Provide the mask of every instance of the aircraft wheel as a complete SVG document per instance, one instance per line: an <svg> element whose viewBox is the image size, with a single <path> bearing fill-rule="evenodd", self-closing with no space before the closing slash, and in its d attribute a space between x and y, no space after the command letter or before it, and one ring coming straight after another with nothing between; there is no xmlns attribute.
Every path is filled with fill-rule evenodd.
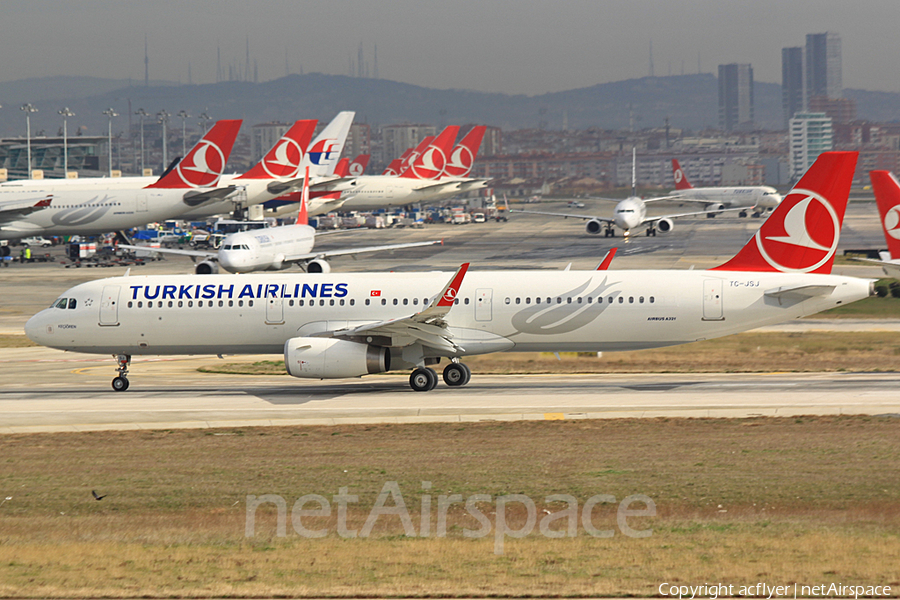
<svg viewBox="0 0 900 600"><path fill-rule="evenodd" d="M415 391L423 392L431 390L436 384L436 374L432 369L418 368L411 373L409 380L410 387Z"/></svg>
<svg viewBox="0 0 900 600"><path fill-rule="evenodd" d="M470 378L471 374L467 367L461 363L450 363L443 371L443 379L446 384L451 387L462 386L466 384Z"/></svg>
<svg viewBox="0 0 900 600"><path fill-rule="evenodd" d="M431 367L426 367L426 370L430 372L432 376L432 380L433 382L430 388L431 389L433 389L437 387L439 381L439 377L434 369L430 368Z"/></svg>
<svg viewBox="0 0 900 600"><path fill-rule="evenodd" d="M746 211L742 211L739 213L739 217L742 218L746 218L748 215Z"/></svg>
<svg viewBox="0 0 900 600"><path fill-rule="evenodd" d="M126 391L129 386L129 380L123 377L117 376L112 381L112 386L113 390L119 392Z"/></svg>

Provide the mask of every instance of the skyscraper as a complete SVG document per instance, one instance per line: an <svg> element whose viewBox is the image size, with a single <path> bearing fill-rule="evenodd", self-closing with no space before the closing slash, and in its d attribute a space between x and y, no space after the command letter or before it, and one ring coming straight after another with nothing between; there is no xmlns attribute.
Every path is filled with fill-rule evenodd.
<svg viewBox="0 0 900 600"><path fill-rule="evenodd" d="M719 65L718 69L719 128L728 131L739 129L752 129L754 118L753 72L751 64L741 64L734 63L726 65Z"/></svg>
<svg viewBox="0 0 900 600"><path fill-rule="evenodd" d="M803 111L805 106L804 97L805 88L803 75L804 57L804 51L803 47L782 48L782 100L784 115L784 128L788 129L790 119L797 113Z"/></svg>
<svg viewBox="0 0 900 600"><path fill-rule="evenodd" d="M798 180L815 161L820 154L833 149L833 138L832 119L824 113L809 113L799 112L792 117L789 124L789 144L791 176L794 181Z"/></svg>
<svg viewBox="0 0 900 600"><path fill-rule="evenodd" d="M842 98L842 71L841 40L839 34L831 32L816 34L807 34L806 39L806 57L805 68L806 90L806 102L808 107L809 99L815 96L823 96L831 98Z"/></svg>

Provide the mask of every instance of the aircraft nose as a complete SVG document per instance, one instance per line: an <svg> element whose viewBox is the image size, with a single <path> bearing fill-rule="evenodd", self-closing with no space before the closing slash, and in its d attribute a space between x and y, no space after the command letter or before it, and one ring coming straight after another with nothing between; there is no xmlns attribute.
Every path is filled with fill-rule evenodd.
<svg viewBox="0 0 900 600"><path fill-rule="evenodd" d="M45 345L46 328L45 321L43 317L45 311L41 311L29 319L24 326L24 330L27 337L38 344Z"/></svg>

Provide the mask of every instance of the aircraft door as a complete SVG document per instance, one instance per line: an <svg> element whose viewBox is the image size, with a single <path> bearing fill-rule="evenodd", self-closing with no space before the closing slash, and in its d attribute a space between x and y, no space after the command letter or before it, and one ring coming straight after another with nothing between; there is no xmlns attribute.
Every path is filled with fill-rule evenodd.
<svg viewBox="0 0 900 600"><path fill-rule="evenodd" d="M139 193L136 197L136 212L147 212L147 195L144 193Z"/></svg>
<svg viewBox="0 0 900 600"><path fill-rule="evenodd" d="M492 289L488 288L476 289L475 310L475 320L484 322L492 320Z"/></svg>
<svg viewBox="0 0 900 600"><path fill-rule="evenodd" d="M279 298L267 298L266 321L267 324L284 324L283 309L283 299Z"/></svg>
<svg viewBox="0 0 900 600"><path fill-rule="evenodd" d="M99 324L102 326L114 326L119 324L118 319L118 299L120 290L120 286L114 285L108 285L103 287L100 305Z"/></svg>
<svg viewBox="0 0 900 600"><path fill-rule="evenodd" d="M703 315L702 320L724 320L723 301L723 284L722 280L712 279L704 280L703 299Z"/></svg>

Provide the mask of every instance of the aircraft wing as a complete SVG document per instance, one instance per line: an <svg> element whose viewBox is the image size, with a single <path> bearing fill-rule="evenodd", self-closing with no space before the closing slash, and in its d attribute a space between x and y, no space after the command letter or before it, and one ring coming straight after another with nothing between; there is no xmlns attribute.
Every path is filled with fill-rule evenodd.
<svg viewBox="0 0 900 600"><path fill-rule="evenodd" d="M674 214L656 216L647 218L641 224L654 223L663 219L670 219L711 214L718 214L726 212L741 211L749 209L753 207L737 207L733 208L729 208L716 210L708 210Z"/></svg>
<svg viewBox="0 0 900 600"><path fill-rule="evenodd" d="M345 178L334 176L333 177L320 179L314 183L311 183L309 187L311 192L315 191L319 192L324 191L337 191L337 186L340 185L340 189L343 190L347 188L356 178ZM297 186L302 186L302 178L297 180Z"/></svg>
<svg viewBox="0 0 900 600"><path fill-rule="evenodd" d="M285 262L295 262L320 258L326 258L364 253L393 250L407 248L427 246L437 244L442 244L443 240L432 241L375 246L329 251L325 251L294 255L285 256Z"/></svg>
<svg viewBox="0 0 900 600"><path fill-rule="evenodd" d="M423 311L404 317L314 334L313 337L326 337L353 338L361 335L390 337L393 345L407 346L417 342L430 347L456 353L462 349L452 340L453 336L448 329L443 317L447 315L454 303L459 289L470 264L464 262L443 289Z"/></svg>
<svg viewBox="0 0 900 600"><path fill-rule="evenodd" d="M585 220L595 220L606 223L613 223L615 219L604 217L600 217L582 214L560 213L536 211L520 209L509 209L510 212L517 212L553 216L557 216L565 218L575 218Z"/></svg>
<svg viewBox="0 0 900 600"><path fill-rule="evenodd" d="M16 201L0 204L0 224L13 221L32 213L49 207L52 201L52 196L48 196L36 202L34 200Z"/></svg>
<svg viewBox="0 0 900 600"><path fill-rule="evenodd" d="M207 202L221 200L227 197L237 189L233 184L222 188L212 188L201 192L193 191L188 191L184 196L184 203L193 207L198 206Z"/></svg>
<svg viewBox="0 0 900 600"><path fill-rule="evenodd" d="M158 248L147 246L142 246L119 244L118 247L137 251L142 251L164 253L186 256L205 258L213 258L217 257L217 252L211 251L198 251L163 248Z"/></svg>
<svg viewBox="0 0 900 600"><path fill-rule="evenodd" d="M865 262L880 266L886 275L893 277L900 277L900 261L890 260L881 260L858 257L850 257L853 261Z"/></svg>

